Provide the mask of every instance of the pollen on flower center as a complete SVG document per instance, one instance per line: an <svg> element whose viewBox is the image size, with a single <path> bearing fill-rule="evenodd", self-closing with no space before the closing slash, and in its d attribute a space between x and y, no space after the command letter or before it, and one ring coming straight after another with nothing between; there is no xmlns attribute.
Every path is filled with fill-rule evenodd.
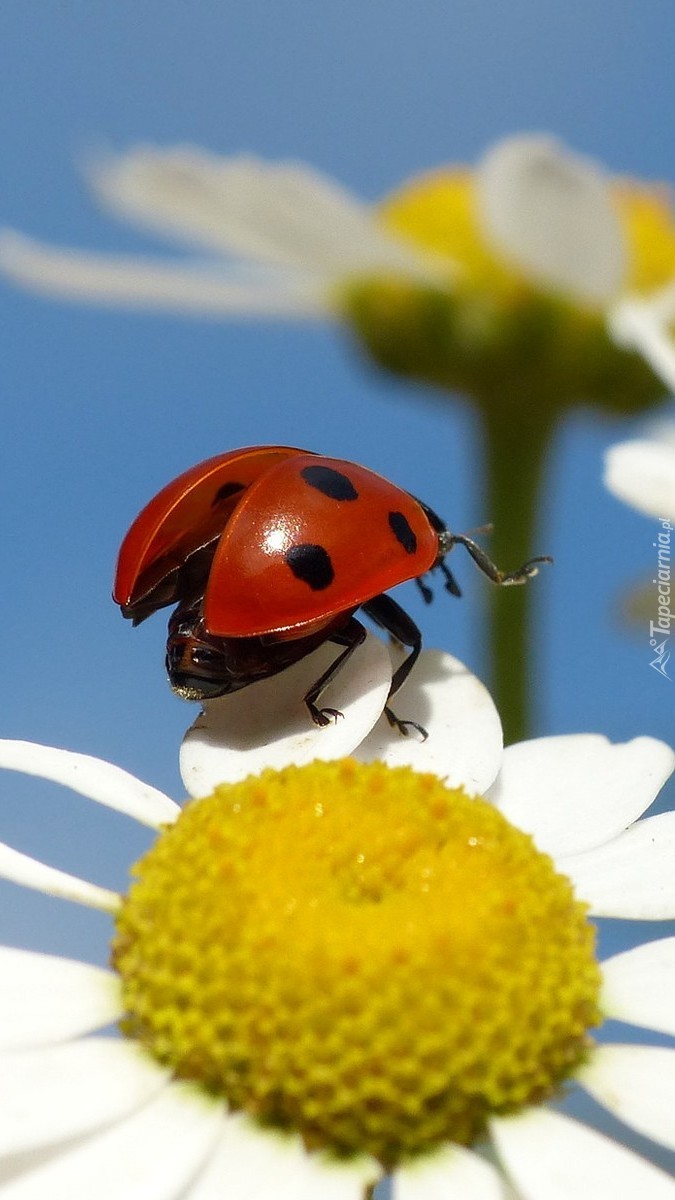
<svg viewBox="0 0 675 1200"><path fill-rule="evenodd" d="M567 880L555 872L550 860L488 804L447 788L434 776L347 761L265 773L190 804L135 869L136 877L118 919L112 960L122 976L127 1015L122 1027L159 1060L267 1124L300 1132L309 1147L324 1147L340 1154L368 1151L388 1167L449 1139L467 1144L481 1135L487 1117L548 1096L586 1054L588 1028L598 1022L599 972L593 957L593 931Z"/></svg>

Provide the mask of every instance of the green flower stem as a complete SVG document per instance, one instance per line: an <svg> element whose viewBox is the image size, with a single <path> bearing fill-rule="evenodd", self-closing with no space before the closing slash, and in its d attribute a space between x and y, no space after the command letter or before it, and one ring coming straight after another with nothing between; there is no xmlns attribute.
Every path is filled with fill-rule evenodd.
<svg viewBox="0 0 675 1200"><path fill-rule="evenodd" d="M556 417L548 404L533 411L532 400L505 406L503 394L496 403L486 396L481 397L485 444L485 480L486 516L494 524L489 544L491 556L501 570L511 572L536 555L548 552L549 547L541 544L537 529L537 517L541 510L540 491L547 451ZM533 654L533 615L538 592L546 583L535 578L520 586L490 589L488 599L489 642L492 692L503 723L506 745L521 740L532 733L531 704L536 692L538 674ZM553 570L544 563L542 572Z"/></svg>
<svg viewBox="0 0 675 1200"><path fill-rule="evenodd" d="M500 281L472 274L470 262L467 274L451 287L421 285L406 277L369 277L349 282L335 300L375 363L395 375L434 386L451 402L459 393L476 401L484 421L486 453L485 518L495 525L490 549L496 565L508 572L551 547L540 543L536 525L547 446L561 417L581 403L618 416L644 414L666 398L667 389L637 352L617 346L608 331L604 311L539 287L514 273L511 290L494 285ZM491 588L489 640L493 689L509 742L524 737L530 729L529 705L538 681L532 657L532 609L549 583L543 578L512 589Z"/></svg>

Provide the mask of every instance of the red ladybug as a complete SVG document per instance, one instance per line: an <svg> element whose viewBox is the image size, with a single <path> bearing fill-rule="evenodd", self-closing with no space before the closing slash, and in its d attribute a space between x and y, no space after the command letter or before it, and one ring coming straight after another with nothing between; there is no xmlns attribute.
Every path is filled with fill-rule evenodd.
<svg viewBox="0 0 675 1200"><path fill-rule="evenodd" d="M387 480L362 466L291 447L259 446L228 452L196 465L166 486L140 513L125 536L119 556L112 598L135 625L162 607L177 604L169 622L166 661L171 689L188 700L204 700L231 693L285 669L328 640L343 648L303 698L315 723L323 726L340 715L336 709L318 707L319 696L366 635L354 613L358 608L411 652L393 674L390 696L398 690L421 651L421 633L408 615L385 591L413 578L428 602L432 591L420 577L438 568L444 575L446 589L459 597L460 589L443 559L455 544L463 544L482 571L497 585L522 584L546 558L534 558L511 574L503 574L471 538L453 534L430 508ZM387 706L388 720L405 734L415 722L399 720Z"/></svg>

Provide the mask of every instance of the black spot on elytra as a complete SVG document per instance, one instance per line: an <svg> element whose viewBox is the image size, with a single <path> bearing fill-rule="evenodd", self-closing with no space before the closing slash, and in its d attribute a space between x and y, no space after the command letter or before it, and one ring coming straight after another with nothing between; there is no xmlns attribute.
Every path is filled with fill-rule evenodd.
<svg viewBox="0 0 675 1200"><path fill-rule="evenodd" d="M358 493L351 481L346 475L332 468L317 464L305 467L300 471L301 476L308 485L316 489L329 498L336 500L354 500L358 499Z"/></svg>
<svg viewBox="0 0 675 1200"><path fill-rule="evenodd" d="M417 538L407 519L404 514L398 511L393 511L389 513L389 525L394 535L407 554L414 554L417 548Z"/></svg>
<svg viewBox="0 0 675 1200"><path fill-rule="evenodd" d="M306 543L302 543L292 547L286 554L285 560L295 577L308 585L312 590L319 591L328 587L334 579L334 570L329 554L321 545Z"/></svg>
<svg viewBox="0 0 675 1200"><path fill-rule="evenodd" d="M211 507L214 507L218 504L230 498L237 493L244 490L245 485L238 482L229 482L222 485L215 494L211 502Z"/></svg>

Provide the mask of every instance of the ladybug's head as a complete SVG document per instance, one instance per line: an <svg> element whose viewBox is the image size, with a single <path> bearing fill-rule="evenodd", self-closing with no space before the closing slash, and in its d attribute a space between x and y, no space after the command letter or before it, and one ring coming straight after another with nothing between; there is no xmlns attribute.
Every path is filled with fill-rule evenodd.
<svg viewBox="0 0 675 1200"><path fill-rule="evenodd" d="M190 608L180 605L169 620L166 654L166 667L170 685L173 691L183 699L194 701L208 700L237 690L243 685L230 668L227 640L220 638L213 638L205 631L200 605Z"/></svg>
<svg viewBox="0 0 675 1200"><path fill-rule="evenodd" d="M330 624L330 630L324 625L318 630L291 638L278 638L274 635L239 637L214 636L208 632L203 619L203 601L180 604L170 618L166 651L166 666L171 689L183 699L200 702L225 696L276 674L297 662L324 642L332 629L341 627L351 614L342 614Z"/></svg>

